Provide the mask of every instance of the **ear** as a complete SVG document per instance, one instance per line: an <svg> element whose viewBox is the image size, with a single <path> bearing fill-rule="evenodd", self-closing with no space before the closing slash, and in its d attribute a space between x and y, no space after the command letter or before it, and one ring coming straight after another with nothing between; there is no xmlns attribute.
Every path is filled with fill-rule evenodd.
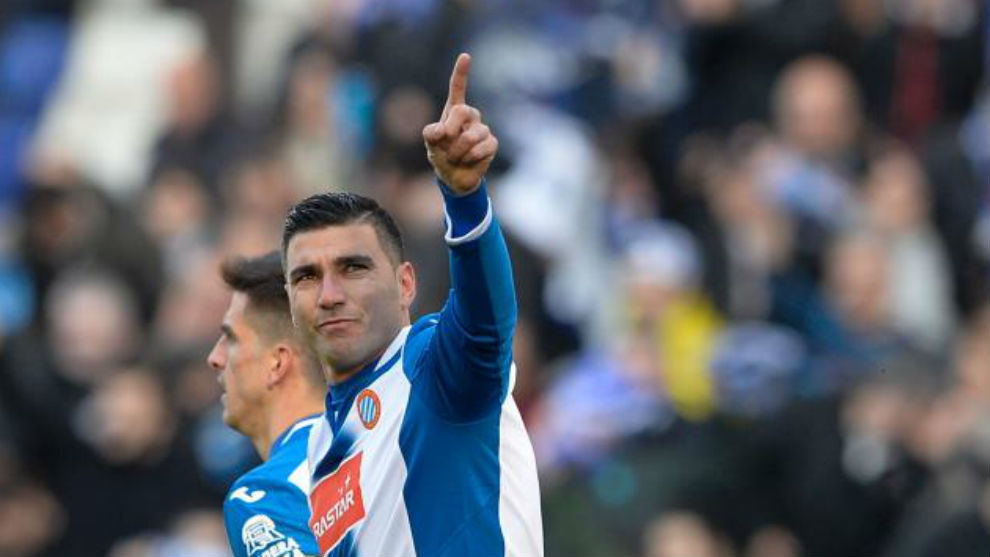
<svg viewBox="0 0 990 557"><path fill-rule="evenodd" d="M407 261L400 264L397 269L397 277L399 286L400 300L400 305L404 310L408 310L411 306L416 295L416 278L414 269L411 263Z"/></svg>
<svg viewBox="0 0 990 557"><path fill-rule="evenodd" d="M279 342L272 347L271 354L272 358L266 381L266 388L271 389L285 380L291 367L294 363L295 354L289 346L283 342Z"/></svg>

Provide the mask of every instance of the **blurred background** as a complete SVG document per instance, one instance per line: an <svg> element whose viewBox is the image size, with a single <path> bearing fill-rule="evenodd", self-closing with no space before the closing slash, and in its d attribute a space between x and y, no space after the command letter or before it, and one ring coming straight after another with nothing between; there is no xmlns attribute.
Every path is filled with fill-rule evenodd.
<svg viewBox="0 0 990 557"><path fill-rule="evenodd" d="M258 462L249 443L221 424L215 375L204 362L228 299L216 269L226 255L257 255L277 246L286 207L307 194L332 188L375 196L398 217L421 283L415 314L438 310L448 289L441 203L424 154L420 129L438 116L456 52L475 55L468 102L480 107L503 145L489 182L513 258L521 313L514 351L520 375L515 393L533 438L541 474L547 557L985 557L990 554L990 104L986 2L967 0L4 0L0 9L0 556L228 556L219 509L232 479Z"/></svg>

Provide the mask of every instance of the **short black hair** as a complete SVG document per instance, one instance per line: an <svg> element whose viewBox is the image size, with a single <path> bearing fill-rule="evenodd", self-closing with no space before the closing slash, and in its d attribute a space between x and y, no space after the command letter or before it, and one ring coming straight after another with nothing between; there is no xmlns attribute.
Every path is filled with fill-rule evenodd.
<svg viewBox="0 0 990 557"><path fill-rule="evenodd" d="M287 322L291 325L290 308L288 296L284 286L285 281L280 254L275 250L264 255L256 257L237 257L228 259L222 263L220 271L224 281L232 290L246 294L252 307L273 313L284 315Z"/></svg>
<svg viewBox="0 0 990 557"><path fill-rule="evenodd" d="M326 227L358 223L368 223L372 225L383 248L396 265L404 260L404 249L400 231L390 214L373 199L357 194L346 192L327 192L313 195L299 202L291 207L286 218L282 238L282 254L287 256L287 249L292 237L299 233Z"/></svg>

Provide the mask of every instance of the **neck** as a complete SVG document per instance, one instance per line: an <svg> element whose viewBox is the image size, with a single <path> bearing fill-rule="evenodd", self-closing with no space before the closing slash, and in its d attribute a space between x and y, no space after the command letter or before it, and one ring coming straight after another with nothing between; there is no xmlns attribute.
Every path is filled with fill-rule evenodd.
<svg viewBox="0 0 990 557"><path fill-rule="evenodd" d="M410 325L410 317L406 315L399 327L392 332L387 338L385 343L369 357L357 364L349 365L345 367L339 367L324 359L323 366L323 374L326 381L331 385L335 385L344 382L369 365L378 360L382 356L395 340L404 327Z"/></svg>
<svg viewBox="0 0 990 557"><path fill-rule="evenodd" d="M286 397L277 408L273 408L273 413L266 425L258 434L251 437L252 443L262 460L267 461L270 456L273 442L284 432L294 424L305 417L323 413L323 406L322 393L316 393L305 397Z"/></svg>
<svg viewBox="0 0 990 557"><path fill-rule="evenodd" d="M375 352L371 357L357 365L350 366L345 370L341 370L329 363L324 363L324 376L329 385L337 385L347 380L355 375L360 371L381 357L384 353L388 345Z"/></svg>

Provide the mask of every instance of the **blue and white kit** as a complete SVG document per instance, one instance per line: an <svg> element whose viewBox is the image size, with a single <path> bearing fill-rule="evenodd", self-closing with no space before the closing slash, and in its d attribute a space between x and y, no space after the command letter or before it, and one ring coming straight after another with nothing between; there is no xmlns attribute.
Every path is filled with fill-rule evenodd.
<svg viewBox="0 0 990 557"><path fill-rule="evenodd" d="M331 386L326 399L326 413L310 434L308 456L312 474L310 526L318 541L319 555L337 557L406 557L543 556L543 543L538 481L532 446L511 393L515 373L510 349L517 316L511 267L506 246L494 216L485 186L466 196L456 197L441 183L445 199L452 291L442 312L424 317L402 330L379 359L343 382Z"/></svg>
<svg viewBox="0 0 990 557"><path fill-rule="evenodd" d="M223 510L225 526L234 557L299 557L319 554L316 542L308 527L309 511L307 498L310 486L310 477L306 457L307 442L312 426L321 420L318 414L298 421L279 436L272 445L268 460L240 477L232 486L224 501Z"/></svg>

